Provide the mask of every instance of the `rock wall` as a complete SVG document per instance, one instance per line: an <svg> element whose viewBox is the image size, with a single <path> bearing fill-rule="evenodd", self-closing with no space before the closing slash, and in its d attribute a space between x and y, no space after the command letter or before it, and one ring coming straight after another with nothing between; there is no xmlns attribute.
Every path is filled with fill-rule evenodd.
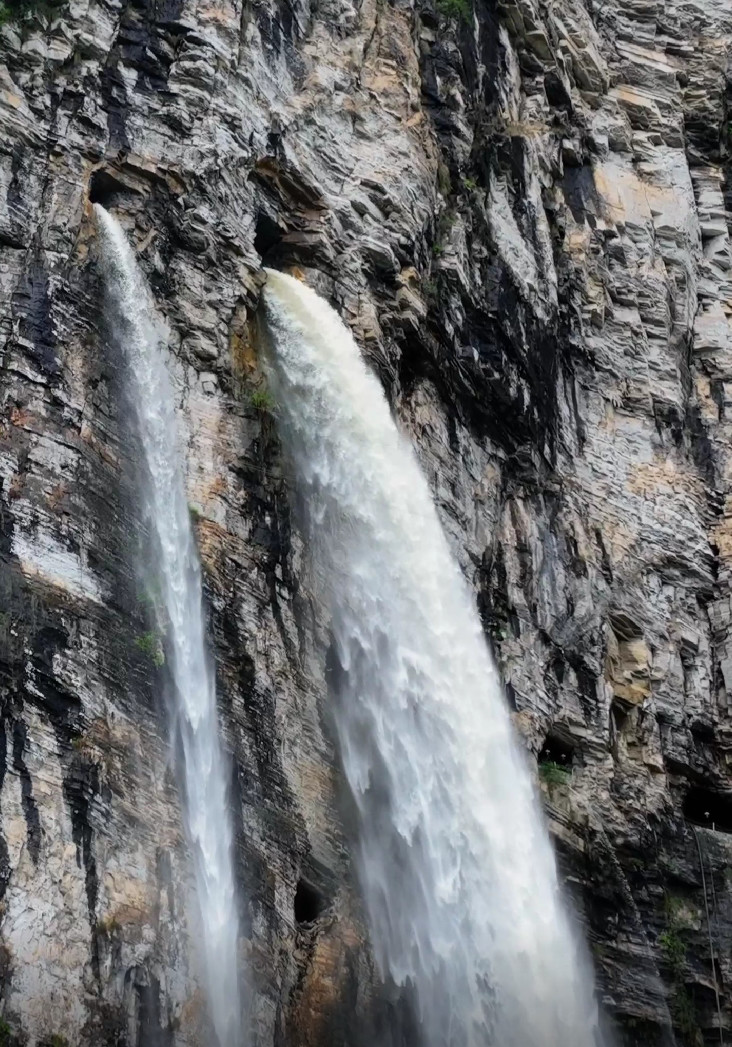
<svg viewBox="0 0 732 1047"><path fill-rule="evenodd" d="M127 227L171 332L191 505L202 555L237 820L237 854L253 1045L408 1044L409 1015L373 972L348 860L349 814L331 738L319 621L259 358L256 312L264 264L298 267L350 322L418 452L497 653L516 721L534 757L565 876L592 947L604 1009L624 1045L732 1043L732 798L728 690L732 690L732 254L730 250L732 10L728 0L501 0L73 0L18 7L0 13L0 696L1 1043L186 1047L209 1042L196 976L196 927L162 698L167 678L143 639L153 627L140 555L135 446L128 436L113 333L105 322L91 201L103 202Z"/></svg>

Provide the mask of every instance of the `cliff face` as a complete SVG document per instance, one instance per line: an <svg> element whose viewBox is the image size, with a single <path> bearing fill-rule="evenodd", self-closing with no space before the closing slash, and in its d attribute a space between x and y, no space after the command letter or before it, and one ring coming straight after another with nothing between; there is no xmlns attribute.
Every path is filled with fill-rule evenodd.
<svg viewBox="0 0 732 1047"><path fill-rule="evenodd" d="M0 978L6 1042L185 1046L208 1042L196 982L191 886L162 700L167 674L150 654L151 613L138 561L137 455L128 436L113 333L106 328L90 200L104 203L125 223L171 332L191 502L202 557L237 820L237 858L254 1044L408 1043L400 1002L376 986L348 861L348 821L332 740L318 618L258 356L256 321L262 264L299 267L351 324L418 452L497 653L518 727L534 757L572 767L539 775L563 869L588 933L607 1010L626 1045L718 1043L732 1022L731 796L728 690L732 690L732 256L729 233L732 12L728 0L469 0L325 0L73 1L7 18L0 30L0 330L3 411L0 426L0 674L3 716L0 738Z"/></svg>

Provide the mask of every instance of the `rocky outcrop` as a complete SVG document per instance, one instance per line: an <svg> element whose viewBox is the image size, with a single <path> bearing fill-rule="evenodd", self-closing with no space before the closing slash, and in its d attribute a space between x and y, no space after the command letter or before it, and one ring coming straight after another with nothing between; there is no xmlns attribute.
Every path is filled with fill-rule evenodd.
<svg viewBox="0 0 732 1047"><path fill-rule="evenodd" d="M728 884L732 799L730 778L732 299L729 205L731 11L727 0L436 0L272 0L72 0L4 15L0 34L1 672L0 796L1 986L6 1042L192 1045L208 1041L196 981L191 889L162 701L167 675L144 640L153 626L139 561L135 447L128 436L112 332L105 325L90 201L103 202L125 222L170 330L192 508L201 551L235 805L252 1043L349 1045L409 1041L408 1015L373 973L348 860L347 819L329 726L325 667L275 422L262 379L255 319L263 264L297 267L348 319L416 447L495 647L518 727L535 757L562 866L591 942L607 1016L626 1045L718 1043L732 1038L732 898Z"/></svg>

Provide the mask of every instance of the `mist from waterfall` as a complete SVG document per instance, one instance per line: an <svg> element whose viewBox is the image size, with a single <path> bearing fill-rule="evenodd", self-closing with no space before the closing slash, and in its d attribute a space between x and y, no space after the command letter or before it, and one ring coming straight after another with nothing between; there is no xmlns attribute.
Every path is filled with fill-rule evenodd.
<svg viewBox="0 0 732 1047"><path fill-rule="evenodd" d="M145 466L142 494L155 548L155 581L160 593L160 615L174 692L171 715L184 800L184 818L194 865L201 938L199 961L213 1027L220 1047L241 1047L241 1028L237 954L237 911L232 856L232 830L228 801L226 764L219 741L214 671L206 649L200 565L188 510L172 388L167 368L165 327L156 311L144 277L119 222L99 205L95 205L109 313L115 344L123 354L125 378Z"/></svg>
<svg viewBox="0 0 732 1047"><path fill-rule="evenodd" d="M280 416L281 432L292 463L316 587L331 621L330 680L341 759L359 816L357 863L375 953L382 975L414 993L424 1047L594 1047L601 1043L591 975L562 903L553 853L525 760L514 738L510 718L471 595L448 546L427 486L411 448L398 432L379 383L366 366L352 336L333 309L313 291L288 275L269 270L265 292L269 379Z"/></svg>

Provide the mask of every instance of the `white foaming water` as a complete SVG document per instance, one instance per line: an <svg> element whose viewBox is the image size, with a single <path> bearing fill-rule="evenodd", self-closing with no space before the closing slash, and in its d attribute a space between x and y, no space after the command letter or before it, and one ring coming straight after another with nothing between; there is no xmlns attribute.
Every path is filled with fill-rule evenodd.
<svg viewBox="0 0 732 1047"><path fill-rule="evenodd" d="M193 857L202 937L200 962L213 1026L220 1047L239 1047L241 1041L237 949L238 928L232 857L232 834L226 783L226 766L219 743L214 672L206 651L200 564L188 514L172 389L165 361L165 332L136 259L118 222L98 204L94 206L100 231L105 279L118 343L124 353L131 402L147 472L143 492L157 550L157 580L160 587L172 679L175 693L174 728L181 757L181 776L185 794L185 821Z"/></svg>
<svg viewBox="0 0 732 1047"><path fill-rule="evenodd" d="M409 445L398 433L378 381L368 370L348 329L326 302L294 278L269 270L265 294L267 324L272 338L270 378L281 415L283 437L294 462L313 563L331 616L334 716L343 765L359 814L358 868L380 972L415 993L422 1043L431 1047L593 1047L600 1042L591 978L561 902L554 858L523 757L518 750L496 672L470 594L445 539L427 485Z"/></svg>

